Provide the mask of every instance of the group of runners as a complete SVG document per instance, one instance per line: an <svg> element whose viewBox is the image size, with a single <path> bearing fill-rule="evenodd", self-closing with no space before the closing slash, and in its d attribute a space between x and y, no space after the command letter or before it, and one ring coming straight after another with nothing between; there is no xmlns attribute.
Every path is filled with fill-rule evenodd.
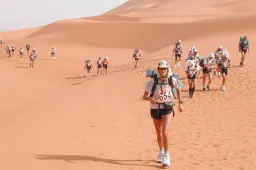
<svg viewBox="0 0 256 170"><path fill-rule="evenodd" d="M171 161L170 156L168 150L168 128L172 118L175 114L174 109L174 99L176 98L174 94L174 89L177 93L178 105L178 110L182 112L183 110L182 104L183 104L180 93L181 93L181 82L176 78L172 72L170 65L166 61L162 60L158 64L157 68L153 71L147 72L147 76L152 78L145 83L144 89L143 100L149 101L151 103L150 108L150 113L153 120L154 125L156 133L159 150L157 161L158 163L162 163L163 167L168 167ZM225 91L225 84L228 72L228 70L231 66L231 61L228 50L223 50L223 46L219 46L215 52L211 53L205 58L199 55L199 52L193 44L189 50L189 54L186 60L186 65L185 72L187 76L189 84L189 95L192 99L195 89L195 81L196 77L200 77L200 72L204 73L203 74L203 91L211 90L212 76L215 75L218 77L222 76L223 80L221 85L220 90ZM248 36L243 36L245 37L241 37L238 45L238 49L242 56L241 59L240 66L243 67L244 65L244 60L246 56L249 52L249 45ZM183 51L181 40L175 43L173 50L173 55L175 55L175 62L174 67L179 67ZM206 87L206 78L209 78L209 80Z"/></svg>
<svg viewBox="0 0 256 170"><path fill-rule="evenodd" d="M182 105L180 81L173 74L170 66L167 61L161 60L148 82L146 82L144 89L143 100L149 101L151 103L150 108L150 113L156 130L158 146L160 148L156 162L161 163L165 167L170 165L170 156L168 150L168 128L172 118L175 114L174 109L174 98L175 100L174 90L177 94L178 104L178 110L182 112L183 110ZM228 49L224 50L222 46L218 46L217 50L211 53L206 57L202 57L196 47L192 45L189 51L186 63L185 71L189 85L189 95L192 99L195 91L195 81L198 76L200 78L201 71L203 74L203 91L211 91L212 87L212 78L214 74L217 77L222 77L222 82L220 90L225 91L225 85L228 73L228 70L231 66L231 60L229 54ZM249 45L248 36L241 37L238 45L239 51L242 55L240 65L242 68L244 65L245 56L249 53ZM180 62L183 54L183 48L181 40L178 40L173 47L173 56L175 56L175 61L174 66L175 68L180 66ZM97 65L97 75L106 75L109 64L109 58L107 55L104 59L99 57L96 63ZM30 48L30 44L26 44L26 49L30 59L30 65L32 68L37 55L36 49L33 49L31 53L29 52ZM132 57L135 61L135 65L134 68L138 68L138 62L142 55L141 50L137 48L132 52ZM84 69L87 70L88 77L90 77L93 64L91 60L86 60ZM15 45L6 45L6 51L10 58L15 51ZM55 59L56 50L54 46L51 51L51 58ZM24 52L23 48L19 49L20 59L22 59ZM5 43L0 39L1 47ZM206 79L209 79L206 86Z"/></svg>
<svg viewBox="0 0 256 170"><path fill-rule="evenodd" d="M29 64L31 68L34 68L36 57L37 59L37 51L36 49L32 49L30 53L31 46L29 45L31 44L28 44L24 47L26 48L27 54L29 57L30 62ZM7 44L6 47L6 53L9 58L14 55L15 51L16 50L15 45L12 44L12 45ZM56 48L54 47L52 47L51 52L51 59L55 60L56 58ZM21 47L19 50L20 61L21 60L22 60L24 56L24 48ZM1 48L4 46L4 42L3 39L0 38L0 42Z"/></svg>
<svg viewBox="0 0 256 170"><path fill-rule="evenodd" d="M104 59L101 57L99 57L96 63L97 65L97 75L106 75L107 73L108 68L109 64L109 58L107 55ZM86 60L85 63L84 69L88 70L87 71L88 78L90 78L92 72L93 64L91 60Z"/></svg>
<svg viewBox="0 0 256 170"><path fill-rule="evenodd" d="M107 72L109 65L109 58L107 55L103 60L102 57L99 57L96 63L97 65L97 75L106 75L107 73ZM139 48L135 48L132 54L132 59L135 59L135 64L134 68L138 68L138 62L140 59L142 54L140 49ZM93 65L91 60L87 60L85 61L85 65L84 69L87 69L87 73L88 77L90 77L92 72Z"/></svg>

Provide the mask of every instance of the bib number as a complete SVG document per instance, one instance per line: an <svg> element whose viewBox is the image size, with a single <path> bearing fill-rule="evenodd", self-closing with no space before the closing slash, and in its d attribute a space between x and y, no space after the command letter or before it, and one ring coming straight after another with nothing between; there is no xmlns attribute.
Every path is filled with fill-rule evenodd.
<svg viewBox="0 0 256 170"><path fill-rule="evenodd" d="M161 102L162 103L171 101L171 91L169 90L162 92L159 93L159 99Z"/></svg>

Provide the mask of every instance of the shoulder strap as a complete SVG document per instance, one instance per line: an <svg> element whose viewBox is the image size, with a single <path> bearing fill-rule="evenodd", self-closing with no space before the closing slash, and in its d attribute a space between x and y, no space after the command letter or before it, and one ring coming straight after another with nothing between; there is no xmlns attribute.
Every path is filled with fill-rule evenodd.
<svg viewBox="0 0 256 170"><path fill-rule="evenodd" d="M158 79L157 75L153 75L153 77L152 77L154 80L154 84L153 84L151 92L150 97L153 97L156 87L157 83L158 83Z"/></svg>
<svg viewBox="0 0 256 170"><path fill-rule="evenodd" d="M171 87L172 88L173 88L173 84L172 77L174 76L170 76L168 79L168 82Z"/></svg>
<svg viewBox="0 0 256 170"><path fill-rule="evenodd" d="M176 97L173 91L174 86L173 85L173 78L172 80L173 76L170 76L168 80L169 85L171 86L171 90L174 98L176 99Z"/></svg>

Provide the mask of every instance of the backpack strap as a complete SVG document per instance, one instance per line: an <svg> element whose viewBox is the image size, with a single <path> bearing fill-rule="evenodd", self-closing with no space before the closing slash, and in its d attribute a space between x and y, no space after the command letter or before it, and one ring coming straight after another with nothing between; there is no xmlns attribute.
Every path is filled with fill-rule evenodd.
<svg viewBox="0 0 256 170"><path fill-rule="evenodd" d="M153 84L151 92L150 97L153 97L156 87L156 86L158 83L158 78L156 74L151 77L154 79L154 84Z"/></svg>
<svg viewBox="0 0 256 170"><path fill-rule="evenodd" d="M176 97L173 91L173 87L174 89L173 84L173 79L172 81L173 76L171 76L168 78L168 82L171 87L171 90L174 98L176 99Z"/></svg>

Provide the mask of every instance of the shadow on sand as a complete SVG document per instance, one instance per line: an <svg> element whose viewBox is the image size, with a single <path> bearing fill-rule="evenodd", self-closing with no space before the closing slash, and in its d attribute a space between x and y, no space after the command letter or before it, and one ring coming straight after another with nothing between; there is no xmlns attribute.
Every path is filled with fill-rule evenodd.
<svg viewBox="0 0 256 170"><path fill-rule="evenodd" d="M92 156L82 155L36 155L36 159L43 160L60 160L72 163L76 163L73 161L90 161L101 162L110 164L132 166L147 166L161 169L165 168L160 164L156 165L151 165L151 163L155 163L158 164L153 160L138 160L140 159L134 160L116 160L112 159L100 158ZM130 162L137 162L135 163L128 163Z"/></svg>

